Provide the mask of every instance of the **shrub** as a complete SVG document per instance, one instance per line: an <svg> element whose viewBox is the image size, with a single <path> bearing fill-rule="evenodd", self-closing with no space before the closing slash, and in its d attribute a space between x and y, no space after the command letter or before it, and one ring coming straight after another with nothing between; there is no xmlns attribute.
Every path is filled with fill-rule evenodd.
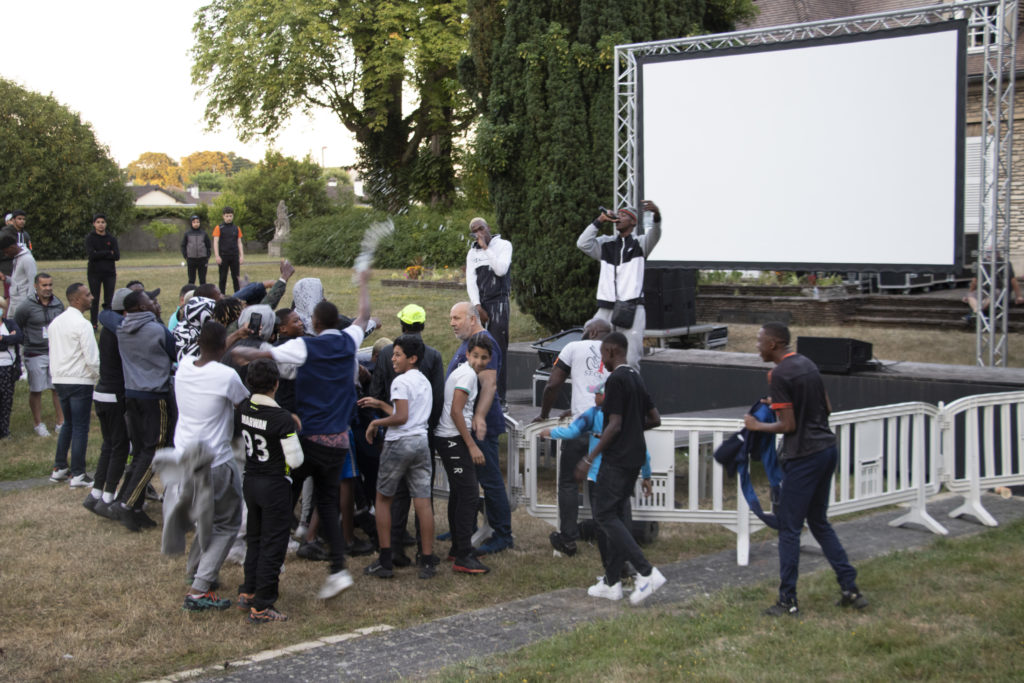
<svg viewBox="0 0 1024 683"><path fill-rule="evenodd" d="M396 231L379 245L375 255L374 268L403 269L412 264L419 264L427 268L460 267L464 266L469 236L468 229L469 221L482 212L472 209L441 210L415 206L408 213L392 217ZM363 207L341 207L324 216L297 220L293 224L291 235L286 247L289 257L297 264L351 267L358 254L363 234L372 222L388 218L384 212Z"/></svg>

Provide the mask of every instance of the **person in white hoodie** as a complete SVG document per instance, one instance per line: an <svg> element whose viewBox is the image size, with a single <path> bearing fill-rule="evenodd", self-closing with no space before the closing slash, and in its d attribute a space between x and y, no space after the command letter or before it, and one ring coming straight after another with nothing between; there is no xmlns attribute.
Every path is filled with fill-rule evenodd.
<svg viewBox="0 0 1024 683"><path fill-rule="evenodd" d="M93 389L99 377L99 351L92 327L82 314L92 306L93 296L84 284L77 282L70 285L66 291L68 307L49 324L49 346L50 368L54 387L60 401L65 423L58 436L54 465L50 479L54 482L64 481L70 476L70 487L89 487L94 480L85 472L86 451L92 408ZM71 453L70 469L68 465L69 448Z"/></svg>

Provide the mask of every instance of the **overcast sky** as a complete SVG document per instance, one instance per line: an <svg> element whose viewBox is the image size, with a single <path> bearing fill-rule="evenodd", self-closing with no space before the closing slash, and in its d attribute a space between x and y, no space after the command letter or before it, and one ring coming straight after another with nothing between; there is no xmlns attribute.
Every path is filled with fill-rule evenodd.
<svg viewBox="0 0 1024 683"><path fill-rule="evenodd" d="M116 162L123 167L146 151L166 153L176 160L193 152L207 150L232 152L257 162L271 145L287 155L302 157L309 153L319 163L322 156L328 166L351 165L355 160L353 138L331 113L325 111L311 120L299 113L273 143L259 140L243 145L230 125L208 134L202 119L206 98L195 99L196 91L191 84L189 55L195 11L209 0L179 0L159 2L152 0L101 0L91 3L67 0L0 0L0 18L5 36L0 49L0 76L32 90L51 95L90 122L100 142L108 146Z"/></svg>

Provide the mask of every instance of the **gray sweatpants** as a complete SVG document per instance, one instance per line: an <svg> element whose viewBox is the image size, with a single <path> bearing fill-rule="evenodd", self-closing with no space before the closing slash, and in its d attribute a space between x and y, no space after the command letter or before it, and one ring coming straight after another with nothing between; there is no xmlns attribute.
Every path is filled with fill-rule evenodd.
<svg viewBox="0 0 1024 683"><path fill-rule="evenodd" d="M233 461L211 468L212 495L213 517L211 538L206 551L201 548L198 540L194 538L190 548L186 569L186 575L191 582L192 588L201 592L209 591L211 586L218 578L220 569L233 543L242 521L242 477L237 464ZM193 505L200 505L200 501L195 501Z"/></svg>
<svg viewBox="0 0 1024 683"><path fill-rule="evenodd" d="M624 334L628 340L627 361L630 366L639 371L640 358L643 354L643 342L646 323L646 312L643 304L637 306L632 328L624 328L613 325L613 330ZM605 320L610 322L612 315L612 309L606 308L599 308L594 317Z"/></svg>

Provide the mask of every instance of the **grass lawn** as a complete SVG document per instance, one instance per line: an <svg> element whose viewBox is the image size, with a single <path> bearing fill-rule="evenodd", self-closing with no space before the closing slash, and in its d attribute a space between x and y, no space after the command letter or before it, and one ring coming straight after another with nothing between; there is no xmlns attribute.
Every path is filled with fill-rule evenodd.
<svg viewBox="0 0 1024 683"><path fill-rule="evenodd" d="M279 605L293 620L270 628L251 628L238 612L192 615L181 611L185 559L160 556L158 531L130 534L117 524L88 513L80 506L85 492L51 485L0 495L0 574L6 587L0 633L0 680L79 681L136 680L227 660L252 652L381 623L403 626L478 607L564 587L590 585L598 563L596 548L584 548L574 561L552 558L547 540L551 527L519 510L514 513L516 549L489 560L494 570L488 577L454 576L446 571L430 582L417 581L408 569L392 582L357 580L356 588L327 603L312 598L327 571L324 564L288 559ZM939 668L926 668L928 657L916 657L905 669L893 668L898 652L883 660L872 653L892 636L898 644L923 638L912 629L926 629L955 616L934 605L919 618L916 603L894 608L905 597L888 583L904 573L932 587L924 577L931 569L914 564L925 554L903 557L901 565L864 584L886 588L870 596L883 607L845 621L813 616L764 628L751 617L772 592L769 588L718 595L699 606L628 617L623 637L608 623L580 631L577 645L558 640L565 652L520 669L515 661L457 670L452 677L496 677L504 666L527 680L554 673L566 678L615 680L639 674L662 680L688 674L721 679L774 677L771 667L784 659L789 642L852 624L861 649L843 656L842 664L809 661L796 678L857 677L864 651L869 653L865 678L910 677L919 665L922 677L945 677ZM807 327L794 329L795 334L856 337L874 343L877 357L888 359L972 364L974 337L967 333ZM427 311L426 341L448 358L458 345L447 323L448 309L465 295L459 290L389 288L379 283L398 271L375 272L371 292L374 312L385 326L374 338L399 334L395 313L407 303L420 303ZM3 442L0 481L49 475L56 439L35 436L28 411L26 382L17 383L11 440ZM660 537L646 551L653 562L660 565L733 546L734 534L712 525L662 525ZM150 289L160 287L165 320L173 310L186 273L176 256L131 254L119 263L119 283L138 278ZM991 596L976 597L989 613L1019 602L1020 575L1004 577L998 561L979 559L975 566L935 577L935 593L942 599L960 589L945 585L970 575L969 586L994 584ZM350 269L300 268L293 279L318 276L342 312L353 312L357 296ZM592 650L594 642L653 632L635 657L630 647L615 648L621 654L592 668L571 647ZM84 262L41 262L39 270L51 270L59 294L72 282L85 280ZM512 315L512 341L531 341L546 335L527 314ZM757 326L730 325L730 350L753 352ZM254 279L275 279L277 266L263 255L254 255L242 271ZM708 661L744 659L725 655L749 649L754 663L733 669L708 668ZM1006 539L1005 564L1020 569L1020 528ZM222 573L223 594L233 596L242 568L228 564ZM962 621L935 629L945 647L957 627L982 628L964 615ZM92 421L87 468L94 469L100 442L98 422ZM823 579L810 578L802 587L824 593L831 589ZM985 647L971 647L952 650L970 657L985 658ZM1003 652L1021 650L1019 615L1013 648L998 640ZM775 648L757 646L763 629L776 640ZM44 398L44 420L53 427L53 406ZM1011 363L1018 364L1017 340L1011 338ZM369 559L357 558L351 568L359 574ZM443 503L435 506L439 528L444 526ZM838 651L832 640L817 640L819 647ZM911 622L902 631L889 632L900 621ZM150 515L160 517L159 505L152 505ZM683 669L663 668L663 660ZM291 303L290 286L282 304Z"/></svg>
<svg viewBox="0 0 1024 683"><path fill-rule="evenodd" d="M613 620L597 622L506 655L466 662L443 671L436 680L675 681L679 680L762 681L1021 680L1021 653L1024 646L1024 613L1019 604L1024 585L1024 522L1017 522L972 538L940 539L924 551L899 553L859 564L859 582L873 604L860 613L830 606L838 595L832 573L826 570L800 579L803 613L800 617L771 618L759 615L773 598L775 583L723 591L692 603L634 611Z"/></svg>

